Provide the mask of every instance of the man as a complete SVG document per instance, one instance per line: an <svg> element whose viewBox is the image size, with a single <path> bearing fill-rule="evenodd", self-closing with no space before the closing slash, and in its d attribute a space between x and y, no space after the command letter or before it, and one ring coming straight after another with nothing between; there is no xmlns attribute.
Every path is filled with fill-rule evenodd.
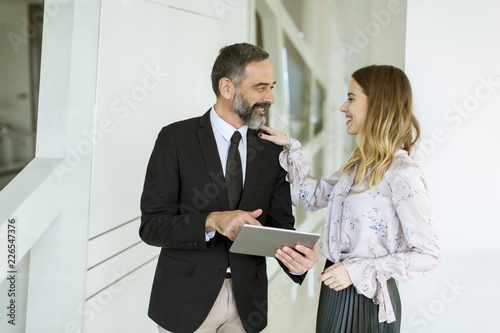
<svg viewBox="0 0 500 333"><path fill-rule="evenodd" d="M148 315L157 323L160 332L186 333L191 332L261 332L267 324L267 285L265 257L229 253L229 249L243 224L263 225L291 229L295 222L291 212L290 188L285 179L285 171L280 167L278 158L281 148L269 142L259 139L257 130L265 121L265 115L274 101L272 90L275 83L274 74L267 52L251 44L241 43L222 48L212 68L212 86L217 98L214 106L202 116L178 122L162 128L149 161L141 203L142 217L139 235L148 244L162 247L154 279ZM313 249L297 246L295 250L288 247L277 250L276 256L287 274L297 283L302 283L306 273L319 260Z"/></svg>

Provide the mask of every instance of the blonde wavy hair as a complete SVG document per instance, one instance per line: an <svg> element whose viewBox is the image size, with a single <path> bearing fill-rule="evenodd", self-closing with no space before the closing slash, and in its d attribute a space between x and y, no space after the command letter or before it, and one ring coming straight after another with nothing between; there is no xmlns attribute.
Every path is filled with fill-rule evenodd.
<svg viewBox="0 0 500 333"><path fill-rule="evenodd" d="M343 173L358 165L353 183L360 185L368 173L368 184L370 188L382 181L384 174L392 162L395 151L401 148L410 154L420 136L420 126L412 111L412 95L410 82L404 72L396 67L385 65L373 65L356 70L351 77L360 85L368 99L368 110L365 124L359 131L357 145L351 156L342 168Z"/></svg>

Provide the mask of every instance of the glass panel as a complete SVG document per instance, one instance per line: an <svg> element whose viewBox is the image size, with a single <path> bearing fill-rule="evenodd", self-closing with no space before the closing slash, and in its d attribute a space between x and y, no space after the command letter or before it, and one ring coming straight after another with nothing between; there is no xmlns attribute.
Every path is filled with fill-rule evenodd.
<svg viewBox="0 0 500 333"><path fill-rule="evenodd" d="M303 31L303 0L286 0L282 2L285 8L297 27L299 31Z"/></svg>
<svg viewBox="0 0 500 333"><path fill-rule="evenodd" d="M9 182L33 159L35 152L35 145L38 98L38 89L40 73L41 47L43 20L43 4L28 4L24 2L9 1L0 3L0 63L0 123L0 190Z"/></svg>
<svg viewBox="0 0 500 333"><path fill-rule="evenodd" d="M313 109L311 113L311 122L313 125L313 129L314 135L318 134L323 128L323 111L325 99L325 90L320 83L316 81L314 94L314 98Z"/></svg>
<svg viewBox="0 0 500 333"><path fill-rule="evenodd" d="M304 207L302 203L303 202L299 202L298 206L293 208L293 214L295 218L295 228L298 228L303 222L306 218L307 216L307 212Z"/></svg>
<svg viewBox="0 0 500 333"><path fill-rule="evenodd" d="M256 30L256 45L262 48L264 48L263 43L263 36L262 21L261 17L257 11L256 13L256 18L255 22Z"/></svg>
<svg viewBox="0 0 500 333"><path fill-rule="evenodd" d="M30 75L31 101L32 127L36 133L38 116L38 107L40 75L42 41L43 23L44 11L43 4L30 4L28 7L28 11L30 26L30 31L32 31L29 40L29 55Z"/></svg>
<svg viewBox="0 0 500 333"><path fill-rule="evenodd" d="M310 71L300 55L290 41L285 37L285 46L283 54L283 60L286 89L285 97L288 102L288 110L290 114L290 130L293 137L304 143L309 139L309 124L310 120L309 116L310 110Z"/></svg>
<svg viewBox="0 0 500 333"><path fill-rule="evenodd" d="M324 150L323 148L318 150L319 151L315 153L314 158L314 162L312 170L313 174L313 178L314 177L318 180L320 180L322 176L326 176L328 175L323 175L323 162Z"/></svg>

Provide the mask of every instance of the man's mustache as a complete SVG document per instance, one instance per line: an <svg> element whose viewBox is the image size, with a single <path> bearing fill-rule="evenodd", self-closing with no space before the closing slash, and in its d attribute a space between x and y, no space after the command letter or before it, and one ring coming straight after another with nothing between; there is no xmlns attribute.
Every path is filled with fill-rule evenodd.
<svg viewBox="0 0 500 333"><path fill-rule="evenodd" d="M261 103L257 103L253 105L253 108L262 108L267 111L271 106L271 103L267 102L263 102Z"/></svg>

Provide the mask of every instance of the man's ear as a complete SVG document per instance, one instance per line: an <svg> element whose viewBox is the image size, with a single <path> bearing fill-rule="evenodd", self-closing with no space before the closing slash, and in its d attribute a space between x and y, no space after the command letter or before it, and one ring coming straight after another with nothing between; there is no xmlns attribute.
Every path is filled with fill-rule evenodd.
<svg viewBox="0 0 500 333"><path fill-rule="evenodd" d="M221 96L225 99L229 100L233 98L235 94L236 88L235 90L235 86L233 83L229 78L225 77L224 77L219 80L219 89Z"/></svg>

